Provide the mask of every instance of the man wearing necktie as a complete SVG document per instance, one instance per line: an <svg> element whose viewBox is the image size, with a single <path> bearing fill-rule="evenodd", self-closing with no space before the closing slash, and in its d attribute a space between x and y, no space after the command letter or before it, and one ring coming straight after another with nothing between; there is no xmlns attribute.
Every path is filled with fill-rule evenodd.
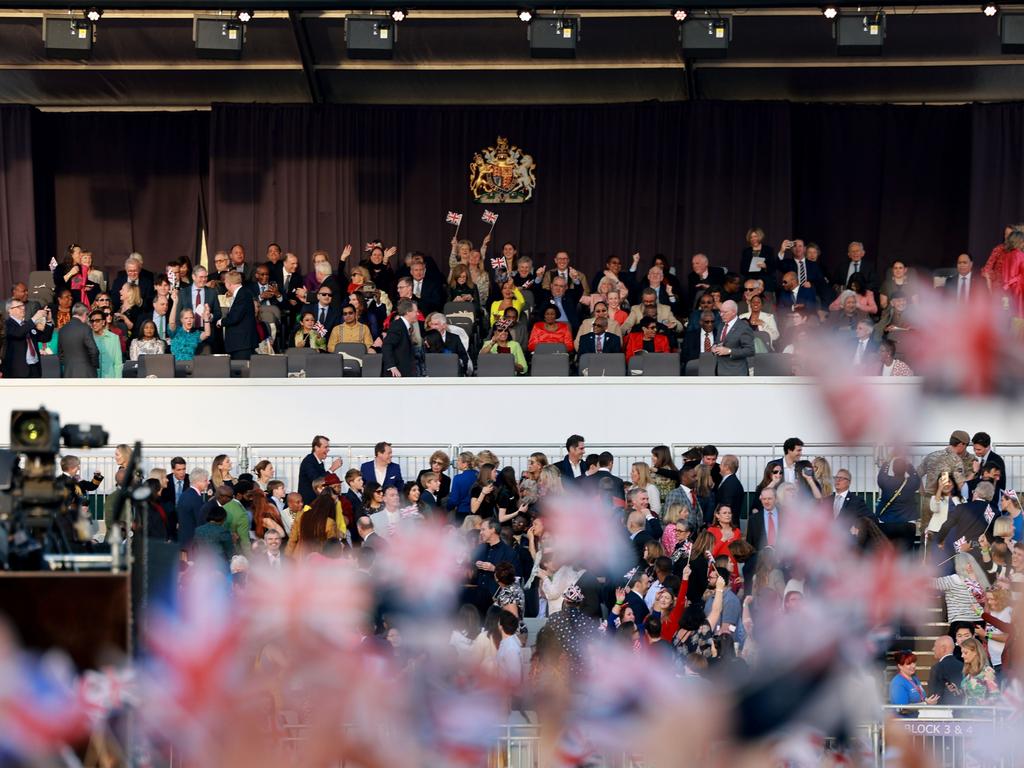
<svg viewBox="0 0 1024 768"><path fill-rule="evenodd" d="M970 302L973 278L973 261L968 253L963 253L958 256L956 264L956 272L955 279L947 281L946 288L955 291L956 301L957 304L965 304Z"/></svg>
<svg viewBox="0 0 1024 768"><path fill-rule="evenodd" d="M734 375L748 376L749 372L748 359L754 355L754 340L753 329L746 320L741 320L737 318L738 307L735 301L728 300L722 303L720 310L722 325L719 344L713 347L711 351L715 354L715 370L717 376Z"/></svg>
<svg viewBox="0 0 1024 768"><path fill-rule="evenodd" d="M874 326L870 319L866 318L862 318L858 320L855 330L856 345L853 362L856 367L871 362L871 357L876 351L876 346L872 342L872 336L874 332Z"/></svg>
<svg viewBox="0 0 1024 768"><path fill-rule="evenodd" d="M162 296L158 296L154 299L153 306L153 312L152 319L156 327L159 338L163 340L167 340L167 332L168 328L167 317L169 306L169 301L167 297Z"/></svg>

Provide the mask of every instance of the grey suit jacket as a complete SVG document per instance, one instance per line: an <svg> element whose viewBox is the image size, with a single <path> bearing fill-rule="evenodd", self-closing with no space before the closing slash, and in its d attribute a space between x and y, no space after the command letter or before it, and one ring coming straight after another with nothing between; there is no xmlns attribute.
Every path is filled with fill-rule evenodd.
<svg viewBox="0 0 1024 768"><path fill-rule="evenodd" d="M724 345L731 350L731 354L727 356L715 356L717 376L749 376L748 358L755 354L753 329L746 320L736 319L725 338Z"/></svg>
<svg viewBox="0 0 1024 768"><path fill-rule="evenodd" d="M97 378L97 371L99 363L99 352L92 332L89 326L73 317L69 322L58 331L58 353L63 369L63 378Z"/></svg>

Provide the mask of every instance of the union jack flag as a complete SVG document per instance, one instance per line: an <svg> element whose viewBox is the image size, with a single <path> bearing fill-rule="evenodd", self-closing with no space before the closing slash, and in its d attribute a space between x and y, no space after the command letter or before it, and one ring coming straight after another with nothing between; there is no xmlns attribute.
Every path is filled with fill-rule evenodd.
<svg viewBox="0 0 1024 768"><path fill-rule="evenodd" d="M140 712L148 731L176 744L176 748L195 755L201 754L227 725L235 703L235 696L248 668L246 657L240 652L244 638L243 627L230 602L227 577L214 565L201 560L188 573L175 605L157 608L146 627L145 640L149 653L143 676L143 697L160 705L141 707Z"/></svg>
<svg viewBox="0 0 1024 768"><path fill-rule="evenodd" d="M129 705L136 705L139 701L136 676L133 669L108 667L98 671L88 669L80 679L80 697L92 723L97 724L107 719L111 714Z"/></svg>
<svg viewBox="0 0 1024 768"><path fill-rule="evenodd" d="M779 557L799 565L812 574L824 572L832 573L843 570L844 565L853 555L849 533L827 512L797 498L787 509L787 522L786 535L778 541Z"/></svg>
<svg viewBox="0 0 1024 768"><path fill-rule="evenodd" d="M959 554L967 544L966 537L961 536L960 538L956 540L953 544L954 551Z"/></svg>
<svg viewBox="0 0 1024 768"><path fill-rule="evenodd" d="M461 224L462 214L460 213L449 211L446 217L446 223L458 226Z"/></svg>
<svg viewBox="0 0 1024 768"><path fill-rule="evenodd" d="M498 219L498 214L486 209L483 212L483 213L481 218L483 222L491 225L495 224Z"/></svg>
<svg viewBox="0 0 1024 768"><path fill-rule="evenodd" d="M249 571L248 585L242 597L240 606L242 619L250 633L266 641L279 638L287 639L289 646L309 643L322 649L325 643L343 649L356 643L361 619L370 605L370 596L364 579L350 562L321 558L306 558L281 571L272 570L268 567L254 567Z"/></svg>
<svg viewBox="0 0 1024 768"><path fill-rule="evenodd" d="M850 564L842 576L831 581L825 588L825 594L861 614L868 628L902 619L912 620L919 619L928 603L920 597L931 593L934 589L930 571L922 563L899 557L890 550L883 550L872 557Z"/></svg>
<svg viewBox="0 0 1024 768"><path fill-rule="evenodd" d="M19 755L29 758L43 758L79 741L88 733L89 717L70 670L70 664L56 656L37 659L16 651L7 637L0 639L0 751Z"/></svg>
<svg viewBox="0 0 1024 768"><path fill-rule="evenodd" d="M366 243L364 247L366 252L372 252L376 248L382 248L382 243L379 241L372 241Z"/></svg>
<svg viewBox="0 0 1024 768"><path fill-rule="evenodd" d="M491 268L495 271L499 271L507 269L507 266L504 258L499 256L500 257L491 257L490 262Z"/></svg>
<svg viewBox="0 0 1024 768"><path fill-rule="evenodd" d="M589 498L579 495L564 495L553 499L549 496L543 505L546 530L550 533L553 551L559 560L577 564L585 568L599 571L607 569L620 573L629 565L631 552L622 525L615 514L608 509L596 498Z"/></svg>
<svg viewBox="0 0 1024 768"><path fill-rule="evenodd" d="M388 541L388 546L380 551L375 561L374 572L384 583L396 589L400 597L411 602L422 601L432 604L454 597L465 574L465 567L460 564L460 557L464 563L467 548L456 531L449 530L436 523L425 523L411 530L399 526Z"/></svg>

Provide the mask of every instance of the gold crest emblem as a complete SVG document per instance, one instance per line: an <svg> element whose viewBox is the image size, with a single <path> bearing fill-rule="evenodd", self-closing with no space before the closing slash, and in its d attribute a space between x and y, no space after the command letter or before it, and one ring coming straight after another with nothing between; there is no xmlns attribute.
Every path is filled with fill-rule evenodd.
<svg viewBox="0 0 1024 768"><path fill-rule="evenodd" d="M510 146L507 138L498 136L496 145L475 153L470 166L470 190L476 202L485 203L521 203L531 199L536 184L535 165L533 158L514 145Z"/></svg>

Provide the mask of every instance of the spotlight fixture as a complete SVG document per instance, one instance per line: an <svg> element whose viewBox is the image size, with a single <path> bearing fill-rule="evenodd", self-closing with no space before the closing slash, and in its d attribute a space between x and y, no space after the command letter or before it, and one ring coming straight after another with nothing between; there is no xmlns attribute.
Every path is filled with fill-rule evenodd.
<svg viewBox="0 0 1024 768"><path fill-rule="evenodd" d="M408 14L407 10L401 9L396 9L391 12L391 16L394 22L402 22L407 18Z"/></svg>
<svg viewBox="0 0 1024 768"><path fill-rule="evenodd" d="M235 14L238 21L244 24L249 23L252 19L254 15L253 11L249 9L240 9Z"/></svg>
<svg viewBox="0 0 1024 768"><path fill-rule="evenodd" d="M99 21L103 14L103 12L100 8L96 7L90 7L85 14L86 18L91 22L95 23Z"/></svg>
<svg viewBox="0 0 1024 768"><path fill-rule="evenodd" d="M986 17L992 17L996 15L998 11L998 6L994 3L990 2L982 7L982 11Z"/></svg>
<svg viewBox="0 0 1024 768"><path fill-rule="evenodd" d="M684 21L687 17L687 10L679 8L672 11L672 15L675 20L680 23Z"/></svg>
<svg viewBox="0 0 1024 768"><path fill-rule="evenodd" d="M519 20L525 23L530 22L533 17L532 10L524 8L524 9L519 10L517 15Z"/></svg>
<svg viewBox="0 0 1024 768"><path fill-rule="evenodd" d="M829 20L832 20L836 18L838 14L838 8L834 5L828 5L824 7L823 12L824 17Z"/></svg>

